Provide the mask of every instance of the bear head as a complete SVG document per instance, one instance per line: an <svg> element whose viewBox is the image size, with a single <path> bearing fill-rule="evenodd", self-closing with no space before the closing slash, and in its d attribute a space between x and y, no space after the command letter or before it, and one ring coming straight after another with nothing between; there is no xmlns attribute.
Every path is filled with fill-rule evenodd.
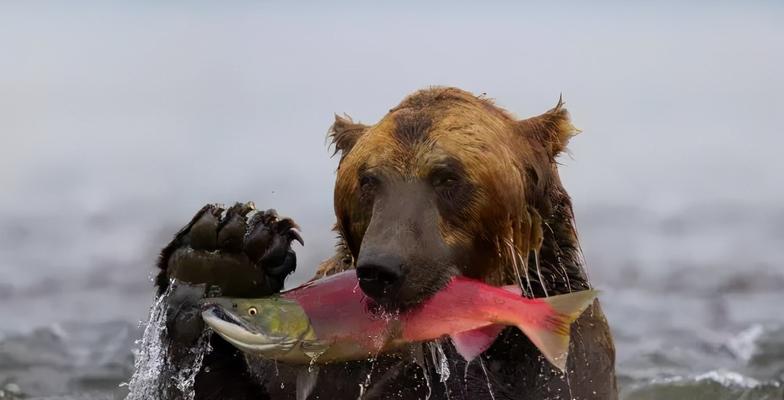
<svg viewBox="0 0 784 400"><path fill-rule="evenodd" d="M547 220L565 206L563 218L571 219L571 205L560 183L555 161L576 131L562 102L540 116L519 120L489 100L458 89L437 87L418 91L406 98L374 125L359 124L346 117L337 116L329 134L340 158L334 194L336 226L358 275L362 290L381 305L400 308L417 305L444 285L452 276L460 274L496 284L520 283L532 296L531 276L542 281L541 271L529 273L529 265L537 261L546 237L555 233ZM569 223L567 235L575 236ZM546 292L546 283L539 285Z"/></svg>

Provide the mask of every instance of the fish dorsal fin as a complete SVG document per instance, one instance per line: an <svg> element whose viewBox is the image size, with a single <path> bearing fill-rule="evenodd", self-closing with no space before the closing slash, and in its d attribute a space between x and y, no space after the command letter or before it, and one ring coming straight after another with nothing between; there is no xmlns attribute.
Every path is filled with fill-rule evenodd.
<svg viewBox="0 0 784 400"><path fill-rule="evenodd" d="M491 346L500 332L504 329L504 325L489 325L481 328L457 333L450 336L457 351L468 363L481 354Z"/></svg>

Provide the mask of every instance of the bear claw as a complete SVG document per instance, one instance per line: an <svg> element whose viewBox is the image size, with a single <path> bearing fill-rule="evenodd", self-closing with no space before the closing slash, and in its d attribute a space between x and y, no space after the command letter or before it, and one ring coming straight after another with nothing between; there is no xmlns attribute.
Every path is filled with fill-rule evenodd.
<svg viewBox="0 0 784 400"><path fill-rule="evenodd" d="M296 223L292 219L279 217L275 210L257 211L253 202L235 204L227 209L219 205L209 204L201 208L191 220L162 251L158 264L162 271L157 280L160 293L167 287L169 280L174 279L191 284L205 284L218 287L226 296L266 296L281 290L285 279L296 267L296 256L290 245L294 241L304 243Z"/></svg>
<svg viewBox="0 0 784 400"><path fill-rule="evenodd" d="M190 244L192 248L200 250L215 250L217 247L217 229L223 209L215 205L207 205L199 211L194 219L190 228Z"/></svg>
<svg viewBox="0 0 784 400"><path fill-rule="evenodd" d="M247 214L256 209L252 202L247 203L237 203L228 209L217 227L218 231L217 241L221 249L232 252L238 252L242 250L243 246L243 238L247 230L247 225L246 218Z"/></svg>

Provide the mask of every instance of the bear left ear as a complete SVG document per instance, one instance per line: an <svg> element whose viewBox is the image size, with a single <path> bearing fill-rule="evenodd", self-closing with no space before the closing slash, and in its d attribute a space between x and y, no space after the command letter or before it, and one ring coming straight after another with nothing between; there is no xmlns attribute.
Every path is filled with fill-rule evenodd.
<svg viewBox="0 0 784 400"><path fill-rule="evenodd" d="M567 144L571 138L581 131L574 127L571 122L569 115L561 96L556 106L541 115L518 121L518 125L524 134L542 144L547 151L549 156L553 159L566 149Z"/></svg>
<svg viewBox="0 0 784 400"><path fill-rule="evenodd" d="M328 131L328 137L335 148L333 156L339 152L341 153L341 159L351 150L356 142L367 130L369 126L359 123L353 122L351 118L346 115L342 117L336 114L335 117L335 121Z"/></svg>

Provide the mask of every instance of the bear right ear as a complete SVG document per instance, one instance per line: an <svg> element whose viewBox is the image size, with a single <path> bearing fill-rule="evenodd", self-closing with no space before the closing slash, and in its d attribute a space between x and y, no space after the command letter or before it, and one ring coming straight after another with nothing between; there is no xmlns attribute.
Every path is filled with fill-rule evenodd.
<svg viewBox="0 0 784 400"><path fill-rule="evenodd" d="M359 123L355 123L348 115L340 116L336 114L335 117L335 121L328 131L328 137L335 148L333 156L339 152L341 153L341 159L351 150L358 139L368 130L369 126Z"/></svg>
<svg viewBox="0 0 784 400"><path fill-rule="evenodd" d="M555 159L559 154L565 150L570 139L581 131L572 125L569 114L561 97L555 107L540 115L523 120L517 122L524 135L525 135L539 142L543 145L551 159Z"/></svg>

